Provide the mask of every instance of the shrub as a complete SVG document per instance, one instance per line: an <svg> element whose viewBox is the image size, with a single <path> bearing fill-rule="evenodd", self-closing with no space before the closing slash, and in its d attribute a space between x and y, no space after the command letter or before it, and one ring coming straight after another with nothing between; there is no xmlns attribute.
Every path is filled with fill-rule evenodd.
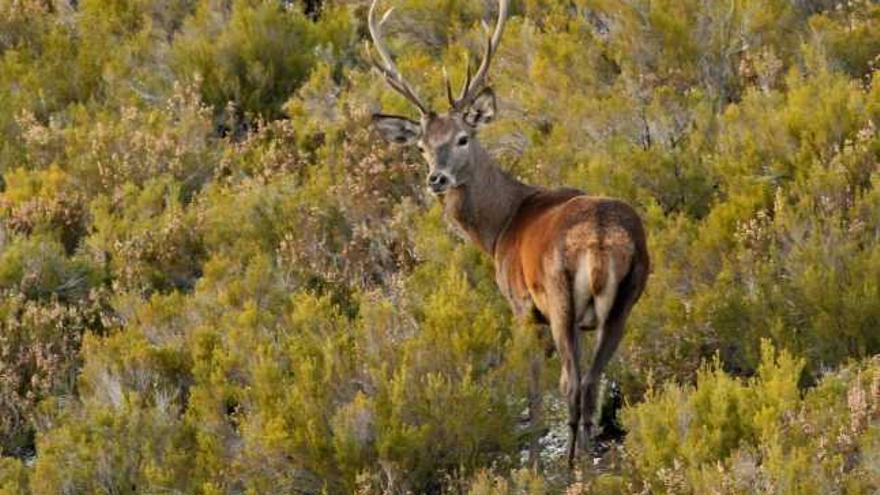
<svg viewBox="0 0 880 495"><path fill-rule="evenodd" d="M370 113L413 113L412 107L369 68L362 42L367 39L364 2L323 2L318 17L303 15L301 3L248 0L84 0L75 4L0 0L0 355L0 451L26 461L0 459L0 489L42 492L177 492L592 493L870 493L878 488L874 354L880 352L880 248L880 79L874 70L877 7L871 2L787 1L516 1L490 76L500 104L499 120L480 137L504 168L534 184L572 186L629 201L644 216L654 270L646 293L635 309L608 378L621 384L629 435L624 445L612 445L595 469L561 475L553 458L540 471L522 470L521 451L537 434L522 426L529 366L542 350L533 329L516 324L495 285L491 260L460 240L443 220L441 202L425 194L423 164L414 151L388 146L370 132ZM405 0L386 24L389 46L401 69L438 111L444 109L443 65L456 83L465 79L462 54L479 57L486 45L479 21L493 19L494 2ZM558 359L541 360L540 389L554 399ZM547 427L565 426L550 407Z"/></svg>
<svg viewBox="0 0 880 495"><path fill-rule="evenodd" d="M281 103L305 80L315 60L316 35L310 22L299 9L286 7L280 3L237 0L228 8L212 2L201 2L194 16L189 18L173 45L174 70L182 80L199 81L204 101L218 109L223 109L228 102L234 102L238 110L249 115L259 115L269 118L279 116Z"/></svg>
<svg viewBox="0 0 880 495"><path fill-rule="evenodd" d="M168 176L149 180L142 189L130 184L122 187L119 196L112 199L102 195L93 202L92 211L94 218L95 233L86 240L87 249L95 259L106 264L110 270L116 286L119 290L131 290L146 294L156 291L166 291L174 289L191 289L201 272L201 264L204 253L195 209L187 208L181 185Z"/></svg>

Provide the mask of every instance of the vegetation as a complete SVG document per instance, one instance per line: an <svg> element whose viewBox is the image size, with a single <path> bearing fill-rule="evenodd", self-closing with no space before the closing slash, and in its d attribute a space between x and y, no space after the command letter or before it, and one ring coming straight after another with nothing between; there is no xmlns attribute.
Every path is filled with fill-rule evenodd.
<svg viewBox="0 0 880 495"><path fill-rule="evenodd" d="M364 52L366 5L364 1L190 0L0 0L0 493L474 493L876 493L880 485L880 293L880 6L868 0L517 0L493 66L492 83L499 97L500 117L481 137L506 168L532 184L573 186L630 201L645 216L654 270L610 373L628 404L619 415L628 436L599 463L569 476L549 462L537 472L520 463L529 433L521 427L530 357L543 348L531 329L516 326L494 284L491 262L453 233L424 187L424 168L415 152L386 146L368 128L373 111L404 113L411 109L371 71ZM385 31L403 73L440 107L444 64L456 82L464 77L463 54L478 58L494 1L385 0L399 7ZM557 360L545 360L547 396L554 396Z"/></svg>

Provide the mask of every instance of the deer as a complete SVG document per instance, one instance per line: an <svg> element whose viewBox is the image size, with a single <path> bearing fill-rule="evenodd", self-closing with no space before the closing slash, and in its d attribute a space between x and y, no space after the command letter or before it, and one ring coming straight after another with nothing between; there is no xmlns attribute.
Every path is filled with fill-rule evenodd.
<svg viewBox="0 0 880 495"><path fill-rule="evenodd" d="M578 447L585 449L592 430L601 375L620 344L628 316L645 289L650 270L650 262L642 220L634 208L620 199L589 195L575 188L552 189L526 184L502 169L477 139L477 131L496 117L496 97L487 80L490 64L501 39L507 17L509 0L498 1L498 18L476 73L472 76L469 58L464 82L458 96L454 96L450 79L444 68L444 76L449 109L441 114L432 110L402 76L383 41L382 28L394 8L389 8L377 23L375 14L379 0L373 0L367 15L368 28L378 60L368 44L367 49L373 66L389 86L415 107L420 116L418 121L400 115L372 114L373 128L386 140L395 145L417 146L428 166L427 187L442 202L444 213L481 251L493 259L497 285L517 319L548 327L553 346L561 362L559 389L567 403L569 415L568 464L572 468ZM597 331L591 364L581 373L581 331ZM579 427L583 433L578 442Z"/></svg>

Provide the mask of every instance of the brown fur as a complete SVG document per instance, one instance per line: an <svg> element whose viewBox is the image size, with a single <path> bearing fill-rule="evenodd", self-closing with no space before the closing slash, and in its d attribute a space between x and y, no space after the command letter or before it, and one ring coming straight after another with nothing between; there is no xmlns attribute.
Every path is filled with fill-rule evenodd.
<svg viewBox="0 0 880 495"><path fill-rule="evenodd" d="M645 253L643 262L647 263L645 235L637 214L626 204L614 199L591 197L572 189L549 191L539 190L525 199L515 213L508 227L499 238L493 253L502 290L515 307L528 307L528 299L536 303L534 295L543 291L549 278L561 276L572 278L582 256L589 253L596 264L591 267L591 291L593 295L602 293L607 277L606 259L614 257L620 269L627 273L634 251ZM545 254L558 250L562 259L560 267L546 262ZM536 308L545 315L552 311L538 303ZM562 270L563 274L547 274L550 269Z"/></svg>

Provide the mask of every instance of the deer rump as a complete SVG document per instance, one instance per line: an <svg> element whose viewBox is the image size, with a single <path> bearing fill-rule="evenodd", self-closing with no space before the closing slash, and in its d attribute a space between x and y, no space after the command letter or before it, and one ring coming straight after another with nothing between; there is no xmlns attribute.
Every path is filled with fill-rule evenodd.
<svg viewBox="0 0 880 495"><path fill-rule="evenodd" d="M611 198L589 196L576 189L564 188L553 190L539 190L524 200L495 245L496 280L518 317L531 317L535 323L548 324L553 317L566 317L572 327L587 330L595 329L608 315L617 299L637 298L640 294L620 294L625 290L641 290L643 285L629 279L636 253L645 252L645 236L638 214L624 202ZM570 300L562 301L553 294L565 294Z"/></svg>

